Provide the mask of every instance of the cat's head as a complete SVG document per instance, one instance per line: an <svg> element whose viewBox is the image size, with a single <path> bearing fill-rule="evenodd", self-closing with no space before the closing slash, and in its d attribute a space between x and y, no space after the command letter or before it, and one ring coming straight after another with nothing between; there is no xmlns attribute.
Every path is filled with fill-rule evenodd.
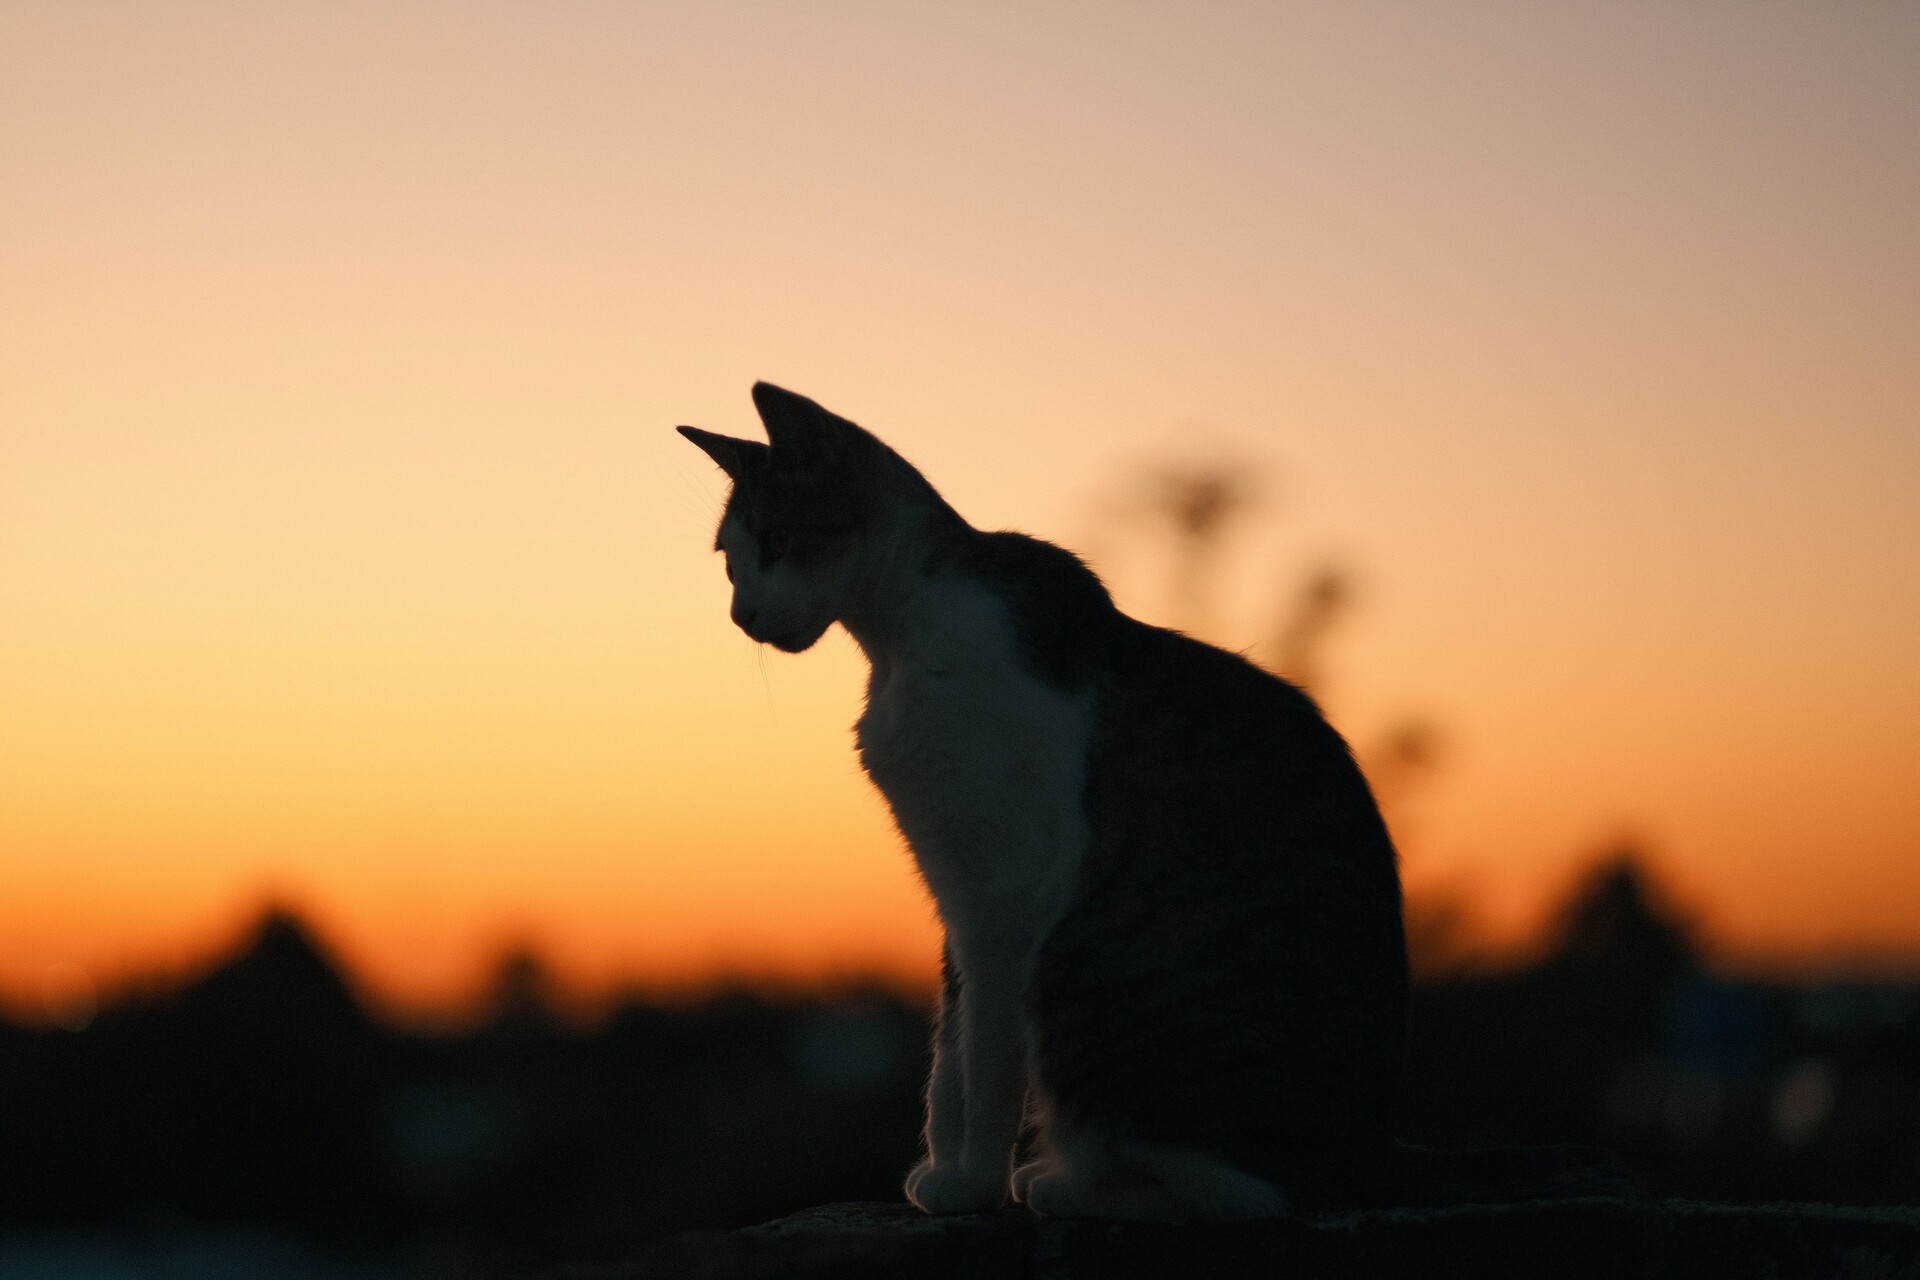
<svg viewBox="0 0 1920 1280"><path fill-rule="evenodd" d="M860 573L862 543L887 512L890 472L905 465L875 437L806 398L764 382L753 387L753 398L768 436L768 443L728 437L687 426L676 428L725 470L733 482L714 546L725 556L733 593L731 618L749 637L795 654L811 647L842 614Z"/></svg>

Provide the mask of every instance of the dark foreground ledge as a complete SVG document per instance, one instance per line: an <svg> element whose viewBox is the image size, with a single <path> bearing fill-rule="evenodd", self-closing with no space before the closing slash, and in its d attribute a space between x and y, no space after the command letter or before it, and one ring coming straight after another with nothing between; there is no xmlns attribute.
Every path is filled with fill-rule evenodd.
<svg viewBox="0 0 1920 1280"><path fill-rule="evenodd" d="M1500 1206L1370 1212L1249 1226L1175 1226L1036 1219L1020 1211L930 1218L900 1204L859 1203L825 1206L757 1227L676 1237L621 1265L566 1273L578 1280L1127 1280L1137 1277L1338 1277L1356 1280L1463 1276L1481 1280L1636 1280L1672 1277L1852 1280L1920 1278L1920 1208L1858 1209L1816 1205L1728 1206L1692 1202L1580 1199Z"/></svg>

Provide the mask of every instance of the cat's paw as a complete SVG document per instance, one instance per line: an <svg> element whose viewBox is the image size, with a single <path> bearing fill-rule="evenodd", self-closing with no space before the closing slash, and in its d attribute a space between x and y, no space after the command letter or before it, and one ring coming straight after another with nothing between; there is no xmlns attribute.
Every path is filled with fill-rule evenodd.
<svg viewBox="0 0 1920 1280"><path fill-rule="evenodd" d="M1087 1218L1124 1221L1177 1222L1189 1216L1158 1188L1144 1182L1109 1179L1093 1181L1075 1174L1071 1168L1043 1161L1022 1168L1028 1175L1021 1187L1022 1199L1029 1209L1044 1217Z"/></svg>
<svg viewBox="0 0 1920 1280"><path fill-rule="evenodd" d="M1057 1163L1045 1160L1040 1160L1021 1167L1015 1174L1018 1198L1031 1210L1044 1216L1065 1217L1099 1216L1083 1182Z"/></svg>
<svg viewBox="0 0 1920 1280"><path fill-rule="evenodd" d="M1013 1171L1011 1183L1011 1190L1014 1201L1025 1203L1029 1200L1028 1190L1034 1179L1058 1172L1058 1162L1044 1157L1020 1166Z"/></svg>
<svg viewBox="0 0 1920 1280"><path fill-rule="evenodd" d="M905 1184L906 1197L922 1211L931 1214L953 1214L985 1211L1001 1207L1006 1201L1007 1185L1004 1176L997 1173L980 1173L955 1165L937 1165L924 1160L908 1174Z"/></svg>

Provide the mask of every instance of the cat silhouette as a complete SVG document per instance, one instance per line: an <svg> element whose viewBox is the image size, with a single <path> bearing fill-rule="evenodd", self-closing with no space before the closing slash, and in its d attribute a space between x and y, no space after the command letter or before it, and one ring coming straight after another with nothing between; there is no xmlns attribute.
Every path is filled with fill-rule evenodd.
<svg viewBox="0 0 1920 1280"><path fill-rule="evenodd" d="M1069 551L1023 534L973 529L913 466L872 434L803 397L763 382L752 389L767 443L681 427L733 480L716 539L733 587L731 620L753 639L798 654L840 623L871 665L864 709L854 728L860 762L890 807L944 926L943 977L920 1163L906 1177L905 1194L926 1212L976 1212L1016 1198L1042 1214L1133 1219L1260 1219L1329 1206L1507 1197L1535 1185L1615 1191L1602 1159L1570 1150L1446 1157L1397 1144L1389 1123L1404 1043L1408 978L1396 853L1367 782L1344 741L1305 692L1236 655L1121 613L1096 575ZM1024 1124L1033 1125L1035 1159L1012 1166Z"/></svg>

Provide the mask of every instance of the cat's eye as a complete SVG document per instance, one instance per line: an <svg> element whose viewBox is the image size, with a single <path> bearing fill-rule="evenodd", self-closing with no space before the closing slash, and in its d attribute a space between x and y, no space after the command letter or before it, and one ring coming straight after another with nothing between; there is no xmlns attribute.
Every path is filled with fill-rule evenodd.
<svg viewBox="0 0 1920 1280"><path fill-rule="evenodd" d="M791 536L786 530L774 529L763 533L761 540L763 567L771 566L789 553L792 548Z"/></svg>
<svg viewBox="0 0 1920 1280"><path fill-rule="evenodd" d="M722 561L726 578L729 583L734 582L734 572L731 566L730 556Z"/></svg>

